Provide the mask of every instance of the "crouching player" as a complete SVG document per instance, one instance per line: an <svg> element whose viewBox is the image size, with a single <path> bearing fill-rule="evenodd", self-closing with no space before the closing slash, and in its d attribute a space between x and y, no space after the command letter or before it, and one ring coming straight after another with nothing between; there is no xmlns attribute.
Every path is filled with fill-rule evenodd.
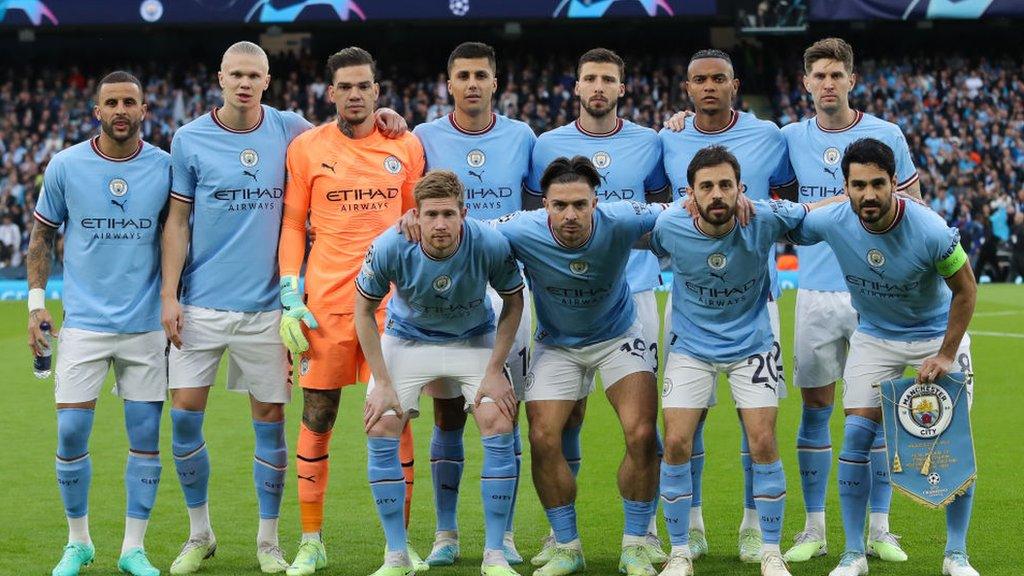
<svg viewBox="0 0 1024 576"><path fill-rule="evenodd" d="M764 539L760 573L765 576L790 576L779 547L785 501L786 484L775 435L779 387L783 383L773 358L774 335L766 306L770 291L770 275L765 260L780 236L795 228L815 205L760 201L753 204L756 215L745 228L737 224L736 211L740 195L740 166L735 156L723 146L713 145L697 151L687 168L688 191L699 215L695 219L678 203L660 216L651 235L651 249L661 257L669 256L674 277L670 337L663 392L665 432L665 455L661 470L661 499L673 548L662 576L690 576L693 572L689 536L690 510L692 495L690 461L694 439L703 411L709 407L718 373L726 374L750 444L753 473L753 497Z"/></svg>
<svg viewBox="0 0 1024 576"><path fill-rule="evenodd" d="M812 214L789 236L803 246L826 241L836 255L859 319L845 368L843 401L846 418L838 471L840 503L847 548L830 576L860 576L869 573L865 554L864 529L870 482L870 451L881 422L881 398L874 384L902 376L905 367L918 368L918 381L934 382L955 369L962 372L971 372L970 340L965 331L973 314L977 288L973 273L961 246L958 233L927 207L896 196L896 163L893 150L879 140L863 138L847 146L841 164L850 206L836 205ZM973 486L946 507L947 537L942 574L953 576L979 576L966 557L966 538L974 492ZM973 391L968 384L968 403Z"/></svg>
<svg viewBox="0 0 1024 576"><path fill-rule="evenodd" d="M399 457L399 437L408 418L417 416L420 391L430 382L441 378L444 383L431 392L449 398L461 395L473 401L470 407L480 429L484 451L481 485L485 522L485 547L481 572L485 576L515 576L504 556L502 544L516 480L516 472L512 430L517 401L504 365L513 343L522 312L524 284L507 240L487 225L466 217L463 188L455 173L434 170L415 186L416 216L422 235L420 244L409 243L396 229L387 230L372 245L356 282L355 324L359 341L372 373L364 413L365 429L368 435L368 476L387 542L385 562L374 576L401 576L413 573L403 516L404 482ZM379 335L375 312L393 283L396 295L388 302L385 335ZM495 332L494 314L486 292L488 283L502 296L502 308Z"/></svg>

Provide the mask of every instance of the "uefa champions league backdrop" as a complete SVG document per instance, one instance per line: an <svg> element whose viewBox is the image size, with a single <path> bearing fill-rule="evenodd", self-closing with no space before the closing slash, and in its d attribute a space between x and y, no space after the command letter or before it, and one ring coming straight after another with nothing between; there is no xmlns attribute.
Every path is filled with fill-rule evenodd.
<svg viewBox="0 0 1024 576"><path fill-rule="evenodd" d="M282 24L298 22L362 21L373 20L482 18L505 19L707 16L715 16L717 0L102 0L0 0L0 25L17 26L103 25L148 23L157 24Z"/></svg>

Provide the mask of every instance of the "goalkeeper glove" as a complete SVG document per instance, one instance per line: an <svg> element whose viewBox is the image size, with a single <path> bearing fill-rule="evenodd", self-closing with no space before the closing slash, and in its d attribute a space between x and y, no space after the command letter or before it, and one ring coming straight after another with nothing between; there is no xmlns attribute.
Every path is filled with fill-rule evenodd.
<svg viewBox="0 0 1024 576"><path fill-rule="evenodd" d="M302 331L301 324L303 323L310 329L315 329L319 326L315 318L305 305L298 291L298 276L283 276L280 282L280 299L284 308L281 319L279 333L283 343L294 356L300 354L308 350L309 344Z"/></svg>

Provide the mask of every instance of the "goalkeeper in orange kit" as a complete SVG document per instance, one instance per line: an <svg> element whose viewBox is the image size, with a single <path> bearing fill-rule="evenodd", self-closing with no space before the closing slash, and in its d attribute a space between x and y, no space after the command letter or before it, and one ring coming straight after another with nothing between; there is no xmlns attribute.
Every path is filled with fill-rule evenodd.
<svg viewBox="0 0 1024 576"><path fill-rule="evenodd" d="M351 46L329 57L328 67L332 82L328 92L337 107L338 121L317 127L296 138L289 147L287 157L288 178L279 251L283 312L280 335L291 352L300 356L300 382L303 392L303 418L296 450L302 541L288 575L307 575L326 566L326 556L321 536L324 497L327 487L329 442L340 401L341 387L369 380L369 371L358 342L354 323L355 281L372 241L414 205L412 190L424 170L424 153L421 144L410 132L390 140L376 129L373 114L379 92L374 59L364 50ZM412 441L408 426L402 436L402 459L406 480L406 506L411 495ZM298 277L305 253L307 217L315 238L306 267L304 300L298 289ZM384 306L378 310L378 325L384 326ZM426 565L409 550L417 567Z"/></svg>

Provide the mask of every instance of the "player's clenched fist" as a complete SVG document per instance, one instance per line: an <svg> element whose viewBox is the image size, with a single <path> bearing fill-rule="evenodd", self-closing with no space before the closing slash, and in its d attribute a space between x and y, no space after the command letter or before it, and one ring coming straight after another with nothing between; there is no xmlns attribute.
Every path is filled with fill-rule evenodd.
<svg viewBox="0 0 1024 576"><path fill-rule="evenodd" d="M305 352L309 346L308 341L303 333L301 324L305 324L310 329L317 329L318 325L315 318L305 305L298 291L298 278L294 276L283 276L280 282L280 300L284 308L280 324L280 335L283 343L290 352L296 355Z"/></svg>

